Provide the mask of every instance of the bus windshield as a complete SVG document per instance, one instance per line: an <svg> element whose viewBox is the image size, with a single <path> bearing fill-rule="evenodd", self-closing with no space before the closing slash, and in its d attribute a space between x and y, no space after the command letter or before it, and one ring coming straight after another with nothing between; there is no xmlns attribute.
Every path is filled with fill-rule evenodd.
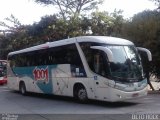
<svg viewBox="0 0 160 120"><path fill-rule="evenodd" d="M143 76L143 71L142 66L140 61L140 57L139 57L137 52L134 46L105 46L108 48L112 51L113 55L113 62L110 63L110 70L111 76L116 80L121 81L125 80L123 81L135 81L133 82L137 81L142 80Z"/></svg>

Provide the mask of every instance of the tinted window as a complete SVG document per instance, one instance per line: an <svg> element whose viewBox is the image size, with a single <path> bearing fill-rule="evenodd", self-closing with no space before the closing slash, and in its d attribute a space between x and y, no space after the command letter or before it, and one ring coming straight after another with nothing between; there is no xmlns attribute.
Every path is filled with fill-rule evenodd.
<svg viewBox="0 0 160 120"><path fill-rule="evenodd" d="M94 46L100 46L100 44L96 43L80 43L80 45L83 51L89 66L92 71L102 76L107 77L109 76L109 68L107 62L107 58L106 54L102 51L100 50L92 49L89 47Z"/></svg>
<svg viewBox="0 0 160 120"><path fill-rule="evenodd" d="M43 50L40 50L24 53L11 56L8 57L8 59L12 61L10 63L11 67L17 66L16 67L32 66L49 65L66 64L70 64L71 66L71 71L72 73L76 73L77 72L82 73L82 74L78 76L86 76L82 62L79 54L75 44L70 44L72 45L67 45L63 46L55 47ZM77 75L72 75L75 76Z"/></svg>
<svg viewBox="0 0 160 120"><path fill-rule="evenodd" d="M74 43L73 45L69 45L57 47L51 48L49 51L49 64L70 64L80 66L82 65L81 59L79 55L78 51Z"/></svg>
<svg viewBox="0 0 160 120"><path fill-rule="evenodd" d="M86 75L81 59L77 49L75 45L76 44L71 44L73 45L69 45L57 47L51 48L49 51L49 64L70 64L71 66L71 72L73 77L86 77Z"/></svg>

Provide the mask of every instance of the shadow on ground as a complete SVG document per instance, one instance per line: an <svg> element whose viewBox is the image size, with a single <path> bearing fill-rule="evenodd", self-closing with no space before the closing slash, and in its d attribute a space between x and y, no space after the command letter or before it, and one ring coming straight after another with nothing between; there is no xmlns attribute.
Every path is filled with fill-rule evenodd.
<svg viewBox="0 0 160 120"><path fill-rule="evenodd" d="M82 104L92 105L97 106L106 107L113 108L128 107L133 106L139 104L141 103L131 101L130 103L130 101L126 101L112 102L101 101L95 100L89 100L85 103L79 103L78 101L71 97L62 96L52 95L45 94L31 93L27 93L27 95L25 96L30 97L34 97L42 99L45 99L57 101L63 101L71 103ZM17 94L21 94L20 93L16 91L11 91Z"/></svg>

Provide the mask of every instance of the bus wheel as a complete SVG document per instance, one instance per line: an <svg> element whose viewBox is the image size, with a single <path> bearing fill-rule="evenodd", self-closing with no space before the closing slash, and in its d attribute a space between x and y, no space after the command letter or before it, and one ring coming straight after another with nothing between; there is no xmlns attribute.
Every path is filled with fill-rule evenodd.
<svg viewBox="0 0 160 120"><path fill-rule="evenodd" d="M26 87L24 82L21 82L19 88L19 90L22 95L26 95L27 91L26 93Z"/></svg>
<svg viewBox="0 0 160 120"><path fill-rule="evenodd" d="M76 92L75 96L77 100L81 103L86 103L88 100L87 93L86 89L82 86L80 86L76 91Z"/></svg>

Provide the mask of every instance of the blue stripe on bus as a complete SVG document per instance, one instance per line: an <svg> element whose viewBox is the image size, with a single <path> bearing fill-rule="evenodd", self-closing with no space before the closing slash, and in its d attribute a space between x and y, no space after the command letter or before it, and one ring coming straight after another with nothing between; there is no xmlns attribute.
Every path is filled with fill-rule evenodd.
<svg viewBox="0 0 160 120"><path fill-rule="evenodd" d="M12 69L14 73L16 73L19 78L25 81L23 78L26 77L28 77L32 79L41 90L44 93L48 94L52 94L53 92L52 76L51 70L52 72L52 70L57 68L57 65L51 65L47 66L40 66L24 67L15 67ZM45 79L40 79L43 77ZM48 76L48 81L47 79Z"/></svg>

